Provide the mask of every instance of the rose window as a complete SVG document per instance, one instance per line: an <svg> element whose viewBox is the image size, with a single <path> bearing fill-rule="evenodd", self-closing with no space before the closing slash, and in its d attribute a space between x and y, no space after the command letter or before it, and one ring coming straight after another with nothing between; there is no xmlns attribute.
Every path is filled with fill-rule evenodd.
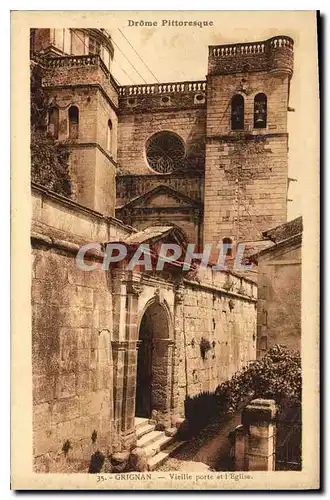
<svg viewBox="0 0 330 500"><path fill-rule="evenodd" d="M153 135L148 141L146 147L146 155L149 166L154 170L160 173L170 173L184 165L185 149L183 142L178 136L170 132L160 132Z"/></svg>

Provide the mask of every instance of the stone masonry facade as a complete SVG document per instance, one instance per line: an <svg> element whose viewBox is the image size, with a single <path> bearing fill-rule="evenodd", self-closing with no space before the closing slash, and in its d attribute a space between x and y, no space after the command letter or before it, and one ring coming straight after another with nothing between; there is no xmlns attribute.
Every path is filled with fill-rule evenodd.
<svg viewBox="0 0 330 500"><path fill-rule="evenodd" d="M88 253L88 262L99 266L89 273L78 268L75 259L81 245L89 243L125 242L143 235L146 228L161 228L157 242L195 243L197 248L229 238L232 243L260 238L261 231L286 221L288 144L286 124L290 81L293 68L293 40L281 35L263 42L210 47L207 81L178 82L120 87L110 73L114 50L109 32L96 29L32 29L31 61L43 69L42 85L51 114L49 131L60 145L68 149L72 195L71 200L32 183L32 330L34 466L38 472L69 472L86 471L92 454L99 450L106 455L132 449L136 444L135 417L140 415L155 419L162 429L172 429L183 416L186 397L213 390L256 357L257 341L257 286L255 281L233 272L198 268L197 273L128 271L124 263L102 272L103 248ZM137 381L148 374L141 367L141 356L149 349L152 378L141 397ZM204 357L200 355L203 338L209 347ZM243 104L235 108L235 95ZM262 108L258 107L258 96L262 96Z"/></svg>
<svg viewBox="0 0 330 500"><path fill-rule="evenodd" d="M206 390L212 390L256 356L256 316L257 286L253 282L226 272L200 271L199 281L146 275L138 273L131 274L119 269L109 273L99 270L88 272L80 270L76 264L75 257L81 244L92 241L116 241L135 231L114 219L106 218L100 214L33 185L32 260L32 336L33 356L34 462L36 471L50 472L87 471L91 455L99 450L107 454L133 448L135 441L135 401L139 336L139 327L144 316L155 311L153 369L157 379L152 386L153 408L158 414L158 422L170 429L178 418L184 418L184 401L187 395L194 395ZM200 351L201 337L209 339L211 349L203 360ZM90 256L90 263L102 262L102 256L95 253ZM64 454L65 446L69 446L69 451Z"/></svg>

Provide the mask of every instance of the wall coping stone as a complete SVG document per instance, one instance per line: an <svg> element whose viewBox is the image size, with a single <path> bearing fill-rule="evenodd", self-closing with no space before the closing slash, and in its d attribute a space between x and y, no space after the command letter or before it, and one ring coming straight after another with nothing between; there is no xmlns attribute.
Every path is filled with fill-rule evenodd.
<svg viewBox="0 0 330 500"><path fill-rule="evenodd" d="M270 400L262 399L255 399L250 402L243 410L242 415L242 425L250 425L264 423L269 423L274 421L276 417L277 413L277 408L275 400L268 399Z"/></svg>
<svg viewBox="0 0 330 500"><path fill-rule="evenodd" d="M50 237L34 231L31 231L31 241L36 242L42 245L61 250L63 250L69 253L76 255L80 249L80 245L69 241ZM94 259L98 260L102 262L104 257L104 252L99 252L95 249L93 250L89 250L85 256L86 259Z"/></svg>
<svg viewBox="0 0 330 500"><path fill-rule="evenodd" d="M51 200L55 201L71 209L76 212L79 212L92 217L121 228L125 230L129 233L134 233L139 231L137 229L125 224L120 220L114 217L106 216L101 213L89 208L74 201L64 196L51 191L44 187L36 183L32 182L31 185L32 190Z"/></svg>
<svg viewBox="0 0 330 500"><path fill-rule="evenodd" d="M255 303L257 302L257 298L251 297L252 296L243 295L220 288L213 285L208 284L200 282L196 282L185 279L184 280L184 284L188 285L189 286L202 289L208 291L220 294L220 295L224 295L246 301ZM246 278L241 278L244 279Z"/></svg>

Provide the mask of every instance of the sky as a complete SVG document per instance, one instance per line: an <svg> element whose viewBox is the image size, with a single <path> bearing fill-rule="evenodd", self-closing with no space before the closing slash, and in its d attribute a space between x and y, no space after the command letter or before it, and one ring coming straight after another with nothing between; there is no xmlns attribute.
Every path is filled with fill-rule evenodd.
<svg viewBox="0 0 330 500"><path fill-rule="evenodd" d="M294 73L291 82L289 106L296 110L288 113L289 155L289 176L298 181L290 183L288 209L288 221L300 215L302 211L302 201L301 172L302 168L308 168L308 129L303 123L308 120L307 107L302 99L301 82L307 76L303 58L310 57L313 49L304 29L305 17L303 12L263 12L214 12L210 11L188 12L147 12L121 12L120 20L116 19L116 23L106 27L114 40L115 56L111 72L121 85L148 83L154 83L156 78L161 82L192 80L204 80L207 72L208 46L224 44L265 40L273 36L282 34L290 36L294 39L294 50L295 54ZM212 21L214 26L202 27L179 27L161 26L163 19L171 21L182 20ZM150 22L157 22L157 26L152 27L140 26L129 27L129 20L141 23Z"/></svg>

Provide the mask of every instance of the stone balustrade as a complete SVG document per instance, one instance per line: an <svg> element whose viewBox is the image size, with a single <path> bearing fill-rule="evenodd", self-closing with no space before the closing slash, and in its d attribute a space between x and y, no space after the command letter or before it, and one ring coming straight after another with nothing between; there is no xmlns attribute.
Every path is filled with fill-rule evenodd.
<svg viewBox="0 0 330 500"><path fill-rule="evenodd" d="M42 58L42 63L45 67L50 68L71 68L88 67L99 66L108 77L110 73L108 69L104 63L99 55L81 55L79 56L65 56L46 58Z"/></svg>
<svg viewBox="0 0 330 500"><path fill-rule="evenodd" d="M209 61L208 74L225 74L246 71L267 71L292 74L293 68L293 49L294 41L288 36L276 36L264 41L212 46L209 47Z"/></svg>
<svg viewBox="0 0 330 500"><path fill-rule="evenodd" d="M206 81L188 81L184 82L176 82L153 84L137 85L121 86L119 89L119 96L135 96L139 95L160 94L176 93L199 92L204 92L206 89Z"/></svg>
<svg viewBox="0 0 330 500"><path fill-rule="evenodd" d="M242 43L226 45L214 46L210 46L210 55L217 57L223 57L244 55L257 54L261 54L267 52L267 49L274 49L284 47L286 47L293 50L294 41L290 37L286 36L276 36L266 41L249 43Z"/></svg>
<svg viewBox="0 0 330 500"><path fill-rule="evenodd" d="M272 38L267 41L269 43L270 47L275 48L287 47L292 50L293 50L294 42L292 38L287 36L277 36Z"/></svg>
<svg viewBox="0 0 330 500"><path fill-rule="evenodd" d="M249 54L257 54L265 52L265 43L260 42L253 44L237 44L233 45L211 46L210 49L212 55L216 57L223 57L240 55Z"/></svg>

